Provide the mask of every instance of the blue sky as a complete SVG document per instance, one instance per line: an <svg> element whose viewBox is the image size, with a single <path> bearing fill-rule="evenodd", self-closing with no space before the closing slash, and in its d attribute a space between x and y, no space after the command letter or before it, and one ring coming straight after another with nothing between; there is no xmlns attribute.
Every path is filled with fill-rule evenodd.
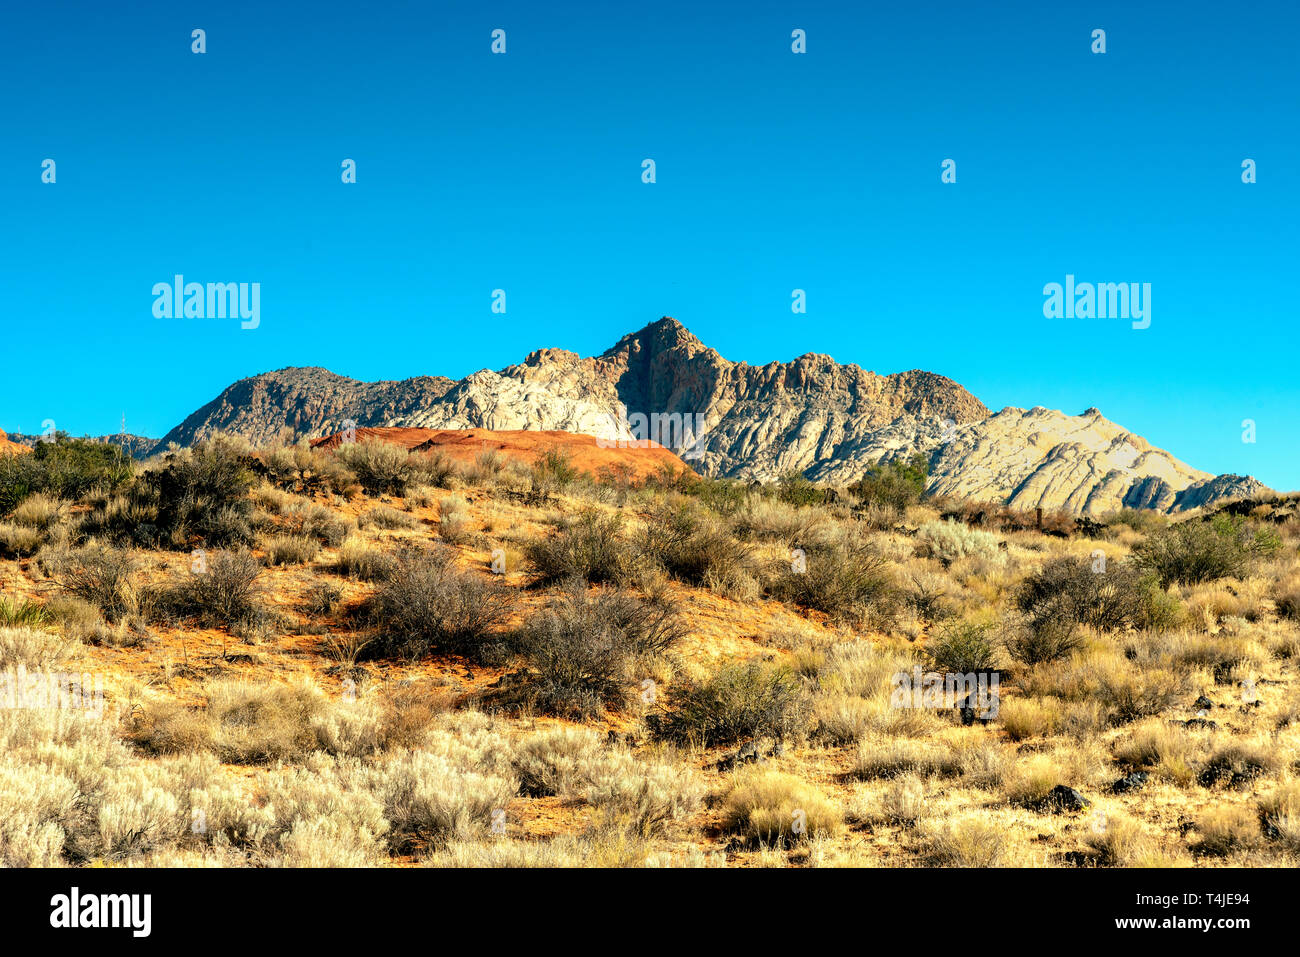
<svg viewBox="0 0 1300 957"><path fill-rule="evenodd" d="M364 380L500 368L545 345L594 354L661 315L673 315L728 358L759 363L815 351L883 373L921 367L953 377L992 407L1042 405L1075 413L1091 406L1202 470L1253 474L1273 487L1300 488L1300 379L1296 376L1300 89L1293 47L1299 13L1294 3L933 3L453 3L8 3L0 14L0 89L5 147L0 153L0 275L9 358L0 385L0 428L36 432L46 418L72 433L129 431L159 436L236 379L287 365L320 365ZM191 280L261 282L261 326L247 331L231 320L155 319L151 286L179 272ZM1070 273L1082 281L1152 283L1152 326L1140 331L1121 319L1044 319L1042 287ZM490 53L492 29L506 29L507 54ZM790 52L792 29L807 30L807 54ZM357 161L357 184L340 183L342 159ZM807 314L790 312L792 289L807 290ZM191 53L191 29L206 29L207 53ZM1258 183L1241 183L1242 159L1257 161ZM495 288L507 290L507 314L489 311ZM657 183L641 183L642 159L657 161ZM957 183L940 183L940 163L956 160ZM1106 30L1107 53L1090 53L1093 29ZM57 183L41 183L43 159L56 160ZM1242 419L1256 421L1257 442L1242 443Z"/></svg>

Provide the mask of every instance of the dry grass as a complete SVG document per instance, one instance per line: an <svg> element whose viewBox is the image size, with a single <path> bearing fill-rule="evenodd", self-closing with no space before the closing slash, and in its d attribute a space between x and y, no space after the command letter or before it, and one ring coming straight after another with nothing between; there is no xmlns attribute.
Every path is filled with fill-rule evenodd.
<svg viewBox="0 0 1300 957"><path fill-rule="evenodd" d="M1295 528L1279 529L1287 548L1270 553L1229 527L1223 540L1163 538L1159 554L1146 547L1169 523L1129 514L1094 538L1043 536L1006 510L989 512L981 529L944 523L933 504L872 509L820 504L801 482L759 492L720 483L597 484L488 455L466 467L375 447L335 454L293 445L264 452L265 482L206 495L204 507L159 535L163 501L133 486L74 502L29 497L0 524L0 669L101 674L114 720L93 723L71 712L0 708L0 863L16 866L631 866L1293 866L1300 852L1300 642ZM896 706L897 678L931 668L968 670L994 664L1004 669L997 717L966 728L954 708ZM246 544L260 539L256 554L205 549L211 577L190 572L194 542L211 535ZM1044 800L1058 784L1078 788L1093 804L1078 814L1054 814ZM1164 590L1129 574L1147 553L1173 576ZM1227 557L1231 574L1178 582L1183 568ZM1139 791L1109 789L1134 770L1151 774ZM231 445L216 464L233 475L244 452ZM1103 549L1109 577L1091 574L1091 552ZM506 575L491 575L495 547L506 549ZM206 451L173 475L193 480ZM808 559L803 573L790 567L794 547Z"/></svg>

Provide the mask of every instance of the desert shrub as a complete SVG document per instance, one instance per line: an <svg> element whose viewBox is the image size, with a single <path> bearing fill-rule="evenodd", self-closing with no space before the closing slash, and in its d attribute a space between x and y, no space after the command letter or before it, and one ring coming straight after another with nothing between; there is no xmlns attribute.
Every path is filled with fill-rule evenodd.
<svg viewBox="0 0 1300 957"><path fill-rule="evenodd" d="M504 458L498 450L484 448L464 470L464 480L474 486L489 486L495 484L507 467Z"/></svg>
<svg viewBox="0 0 1300 957"><path fill-rule="evenodd" d="M465 500L455 496L448 496L439 501L439 534L442 539L451 544L458 544L464 542L468 537L468 505Z"/></svg>
<svg viewBox="0 0 1300 957"><path fill-rule="evenodd" d="M267 564L274 566L310 563L320 551L320 544L316 539L301 535L278 535L270 538L264 543Z"/></svg>
<svg viewBox="0 0 1300 957"><path fill-rule="evenodd" d="M624 520L620 513L603 514L592 508L562 524L557 533L551 537L528 543L524 552L538 571L541 584L580 578L594 584L619 583L629 575L632 565L631 549L621 536Z"/></svg>
<svg viewBox="0 0 1300 957"><path fill-rule="evenodd" d="M68 553L61 560L54 576L59 585L67 592L90 603L99 609L108 621L116 621L139 610L139 592L134 582L137 561L129 551L100 545L89 545Z"/></svg>
<svg viewBox="0 0 1300 957"><path fill-rule="evenodd" d="M413 511L418 508L423 508L435 504L437 500L433 486L423 485L408 487L403 497L403 501L407 509Z"/></svg>
<svg viewBox="0 0 1300 957"><path fill-rule="evenodd" d="M313 538L328 547L336 547L343 542L348 533L348 524L338 519L330 509L317 504L300 502L289 505L284 511L280 519L280 526L290 533Z"/></svg>
<svg viewBox="0 0 1300 957"><path fill-rule="evenodd" d="M418 848L438 848L450 841L486 834L493 825L494 815L501 814L517 790L517 782L507 775L477 766L457 756L413 750L364 771L368 789L382 801L385 817L391 822L390 847L395 851L408 851Z"/></svg>
<svg viewBox="0 0 1300 957"><path fill-rule="evenodd" d="M1273 589L1273 598L1278 616L1295 621L1300 621L1300 576L1292 576L1276 583Z"/></svg>
<svg viewBox="0 0 1300 957"><path fill-rule="evenodd" d="M864 504L885 506L897 514L903 513L907 507L918 503L922 496L929 468L928 458L920 453L915 453L906 460L898 459L888 462L882 460L849 488Z"/></svg>
<svg viewBox="0 0 1300 957"><path fill-rule="evenodd" d="M42 529L12 522L2 522L0 526L0 557L25 558L34 555L45 542L46 534Z"/></svg>
<svg viewBox="0 0 1300 957"><path fill-rule="evenodd" d="M1145 535L1151 535L1169 527L1169 519L1159 512L1151 509L1131 509L1127 508L1107 517L1106 524L1112 526L1125 526Z"/></svg>
<svg viewBox="0 0 1300 957"><path fill-rule="evenodd" d="M43 493L38 493L25 499L13 510L10 519L16 525L44 531L56 523L64 512L65 504L57 498Z"/></svg>
<svg viewBox="0 0 1300 957"><path fill-rule="evenodd" d="M1254 530L1243 518L1220 514L1207 522L1195 519L1182 522L1152 536L1134 548L1135 560L1140 567L1150 570L1165 588L1174 583L1195 584L1230 577L1244 578L1255 556L1271 554L1281 543L1275 532L1265 529Z"/></svg>
<svg viewBox="0 0 1300 957"><path fill-rule="evenodd" d="M1109 663L1096 666L1096 697L1107 711L1109 719L1113 724L1126 724L1141 718L1156 715L1172 706L1185 690L1187 682L1184 676L1158 666L1142 667L1125 662L1121 665Z"/></svg>
<svg viewBox="0 0 1300 957"><path fill-rule="evenodd" d="M922 862L928 866L941 867L983 868L1013 866L1017 863L1015 846L1006 828L977 815L969 814L962 817L943 821L925 829L918 835L917 846Z"/></svg>
<svg viewBox="0 0 1300 957"><path fill-rule="evenodd" d="M1288 849L1294 851L1300 850L1300 783L1293 778L1288 777L1258 801L1260 818L1265 835L1280 842Z"/></svg>
<svg viewBox="0 0 1300 957"><path fill-rule="evenodd" d="M574 483L579 477L579 471L572 463L572 457L564 450L556 446L550 446L541 450L529 470L533 491L543 494L552 494L562 491Z"/></svg>
<svg viewBox="0 0 1300 957"><path fill-rule="evenodd" d="M589 770L600 757L602 750L602 738L595 730L584 727L562 727L548 729L528 736L518 743L512 755L513 766L519 780L521 793L531 796L565 795L571 792L588 778Z"/></svg>
<svg viewBox="0 0 1300 957"><path fill-rule="evenodd" d="M918 774L924 776L956 776L962 774L963 766L960 752L953 748L924 741L890 738L869 738L859 743L852 772L855 777L865 780L896 777L909 774Z"/></svg>
<svg viewBox="0 0 1300 957"><path fill-rule="evenodd" d="M1232 787L1238 787L1278 770L1279 761L1275 753L1265 744L1246 740L1222 744L1213 750L1203 765L1198 778L1199 783L1208 788L1222 783Z"/></svg>
<svg viewBox="0 0 1300 957"><path fill-rule="evenodd" d="M980 556L989 557L997 554L997 538L990 533L973 529L962 523L950 520L928 522L921 526L917 535L918 539L929 546L936 558L946 564L968 556Z"/></svg>
<svg viewBox="0 0 1300 957"><path fill-rule="evenodd" d="M343 594L339 587L330 582L321 581L313 584L307 591L304 601L304 607L309 615L322 616L332 614L342 600Z"/></svg>
<svg viewBox="0 0 1300 957"><path fill-rule="evenodd" d="M603 590L590 595L580 583L570 582L555 601L527 621L516 641L528 667L528 697L535 707L546 713L583 717L596 714L606 707L619 708L626 704L633 676L630 672L634 664L664 652L686 632L675 605L663 598L643 600L622 592Z"/></svg>
<svg viewBox="0 0 1300 957"><path fill-rule="evenodd" d="M753 844L772 844L835 836L843 830L843 815L820 788L793 775L771 769L747 768L736 774L721 802L723 827Z"/></svg>
<svg viewBox="0 0 1300 957"><path fill-rule="evenodd" d="M201 573L197 570L171 594L177 610L183 613L196 615L203 621L219 626L255 625L264 620L267 615L257 581L262 571L262 566L252 554L246 551L225 551L204 555Z"/></svg>
<svg viewBox="0 0 1300 957"><path fill-rule="evenodd" d="M1084 645L1084 638L1073 621L1049 617L1030 618L1020 627L1013 627L1004 638L1007 653L1013 660L1030 666L1067 658Z"/></svg>
<svg viewBox="0 0 1300 957"><path fill-rule="evenodd" d="M407 529L420 526L418 519L403 511L381 504L363 512L358 517L358 528L365 529L371 526L382 529Z"/></svg>
<svg viewBox="0 0 1300 957"><path fill-rule="evenodd" d="M601 811L606 818L630 826L637 835L648 836L660 831L671 821L681 820L694 812L704 799L704 788L696 771L671 754L664 758L635 754L623 748L608 750L601 759L590 766L582 792L584 799Z"/></svg>
<svg viewBox="0 0 1300 957"><path fill-rule="evenodd" d="M378 439L368 439L363 441L340 444L335 451L338 457L356 476L358 481L366 492L372 494L403 494L420 469L422 462L401 446Z"/></svg>
<svg viewBox="0 0 1300 957"><path fill-rule="evenodd" d="M795 472L784 475L780 478L776 487L776 495L778 500L788 505L796 507L803 507L822 504L826 495L823 489L799 473Z"/></svg>
<svg viewBox="0 0 1300 957"><path fill-rule="evenodd" d="M429 701L395 695L382 698L371 694L349 701L329 697L307 681L289 684L224 681L206 686L203 707L191 708L174 701L157 701L146 704L130 732L135 743L150 754L180 754L209 751L228 764L260 764L302 759L316 751L339 756L363 757L387 750L418 746L426 740L435 710Z"/></svg>
<svg viewBox="0 0 1300 957"><path fill-rule="evenodd" d="M1094 826L1084 840L1086 847L1098 865L1128 867L1141 864L1152 852L1152 842L1140 824L1125 814L1111 813L1100 819L1101 827Z"/></svg>
<svg viewBox="0 0 1300 957"><path fill-rule="evenodd" d="M802 564L793 563L772 582L771 590L775 597L840 618L860 617L870 609L884 610L896 603L898 592L886 560L865 540L847 537L826 543L810 544L805 548Z"/></svg>
<svg viewBox="0 0 1300 957"><path fill-rule="evenodd" d="M156 508L156 534L158 540L174 547L187 547L197 542L216 549L253 542L252 521L255 507L248 494L254 483L248 451L238 440L218 434L194 446L165 456L165 466L145 473L140 483L131 490L130 507L146 515ZM151 544L155 530L147 525L137 529L127 530L136 544Z"/></svg>
<svg viewBox="0 0 1300 957"><path fill-rule="evenodd" d="M360 491L356 475L333 451L323 448L313 448L305 438L293 444L274 446L262 452L260 456L268 481L278 488L303 493L322 491L351 496Z"/></svg>
<svg viewBox="0 0 1300 957"><path fill-rule="evenodd" d="M808 695L797 674L788 667L749 662L727 666L705 681L686 688L677 695L666 715L658 716L655 725L660 736L705 747L730 744L760 737L783 739L799 734L810 720Z"/></svg>
<svg viewBox="0 0 1300 957"><path fill-rule="evenodd" d="M877 824L882 823L913 826L929 812L925 796L925 781L917 774L905 774L890 782L874 802L865 806L860 805L854 810L853 819L862 823Z"/></svg>
<svg viewBox="0 0 1300 957"><path fill-rule="evenodd" d="M116 445L70 438L63 432L46 440L38 441L30 454L0 456L0 515L7 515L29 496L44 493L55 498L76 500L95 490L108 491L127 483L134 473L134 461Z"/></svg>
<svg viewBox="0 0 1300 957"><path fill-rule="evenodd" d="M366 581L380 581L390 576L396 568L396 558L381 550L368 545L359 539L349 538L340 545L338 555L333 566L334 570L341 574Z"/></svg>
<svg viewBox="0 0 1300 957"><path fill-rule="evenodd" d="M448 455L441 451L435 450L423 454L419 463L419 479L427 485L439 489L447 489L452 487L452 479L458 475L458 468L454 460Z"/></svg>
<svg viewBox="0 0 1300 957"><path fill-rule="evenodd" d="M1062 722L1062 712L1059 702L1053 699L1015 697L1000 702L998 719L1010 739L1017 742L1037 737L1041 737L1056 733Z"/></svg>
<svg viewBox="0 0 1300 957"><path fill-rule="evenodd" d="M707 477L700 477L698 481L689 484L682 491L717 514L730 516L736 514L750 499L749 490L745 484L737 480Z"/></svg>
<svg viewBox="0 0 1300 957"><path fill-rule="evenodd" d="M1049 562L1037 573L1027 577L1015 595L1016 606L1029 616L1034 625L1068 622L1086 625L1102 631L1112 631L1128 627L1139 627L1147 623L1151 592L1159 587L1132 565L1113 562L1094 565L1089 559L1065 557Z"/></svg>
<svg viewBox="0 0 1300 957"><path fill-rule="evenodd" d="M1121 740L1115 743L1113 753L1117 762L1126 768L1150 770L1167 779L1183 783L1190 779L1196 744L1184 727L1153 718L1131 726Z"/></svg>
<svg viewBox="0 0 1300 957"><path fill-rule="evenodd" d="M732 526L738 536L752 540L781 541L788 543L808 541L828 520L825 510L813 508L799 508L778 500L757 496L749 496L731 515Z"/></svg>
<svg viewBox="0 0 1300 957"><path fill-rule="evenodd" d="M1246 807L1223 806L1206 810L1195 822L1195 837L1192 843L1193 854L1209 856L1225 856L1233 852L1251 848L1259 842L1261 835L1259 818Z"/></svg>
<svg viewBox="0 0 1300 957"><path fill-rule="evenodd" d="M74 656L80 644L73 639L30 627L0 626L0 666L10 669L22 666L30 670L42 671L51 669L65 662ZM0 704L4 701L4 695L0 695Z"/></svg>
<svg viewBox="0 0 1300 957"><path fill-rule="evenodd" d="M960 621L948 625L928 642L924 652L935 670L944 673L965 674L995 670L997 666L997 658L993 641L990 636L993 628L991 624L968 621Z"/></svg>
<svg viewBox="0 0 1300 957"><path fill-rule="evenodd" d="M623 748L603 748L601 735L589 728L558 727L527 736L515 746L512 762L522 793L535 796L558 795L581 798L608 815L632 825L639 833L647 835L693 812L701 802L704 790L695 772L681 762L634 754Z"/></svg>
<svg viewBox="0 0 1300 957"><path fill-rule="evenodd" d="M511 614L515 594L508 586L454 567L454 553L442 548L428 551L409 551L400 556L390 574L379 587L371 603L371 613L380 633L367 650L368 656L416 659L432 654L451 653L479 656L489 644L499 641L493 631Z"/></svg>
<svg viewBox="0 0 1300 957"><path fill-rule="evenodd" d="M666 503L652 511L638 540L639 547L675 578L693 585L733 586L751 574L754 564L752 547L735 539L722 521L702 507L691 503Z"/></svg>

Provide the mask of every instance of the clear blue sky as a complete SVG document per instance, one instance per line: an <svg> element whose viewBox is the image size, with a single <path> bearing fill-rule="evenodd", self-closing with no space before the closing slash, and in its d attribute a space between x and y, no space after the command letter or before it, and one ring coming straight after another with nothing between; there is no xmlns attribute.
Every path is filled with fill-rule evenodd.
<svg viewBox="0 0 1300 957"><path fill-rule="evenodd" d="M286 365L320 365L364 380L500 368L545 345L594 354L661 315L673 315L726 357L758 363L818 351L881 373L920 367L954 377L991 407L1042 405L1076 413L1090 406L1203 470L1252 474L1275 487L1300 488L1300 389L1296 291L1300 168L1295 2L1175 3L494 3L455 1L411 3L6 3L0 13L1 198L0 275L6 321L0 428L36 432L45 418L74 433L116 432L124 411L130 431L159 436L236 379ZM261 282L261 328L245 332L233 321L154 319L151 287L179 272L192 280ZM1151 282L1153 322L1044 319L1042 286L1069 273L1083 280ZM808 314L791 314L791 289L807 289ZM490 54L490 31L507 30L507 54ZM490 313L492 289L507 290L507 315ZM790 53L792 29L807 30L808 53ZM340 183L342 159L357 160L358 183ZM1242 159L1258 161L1258 183L1241 184ZM943 159L957 161L957 184L939 183ZM1107 53L1090 53L1092 29L1107 30ZM190 53L193 28L207 30L207 53ZM40 183L42 159L57 161L57 183ZM642 159L657 161L657 184L641 183ZM1257 422L1257 443L1240 441L1245 418Z"/></svg>

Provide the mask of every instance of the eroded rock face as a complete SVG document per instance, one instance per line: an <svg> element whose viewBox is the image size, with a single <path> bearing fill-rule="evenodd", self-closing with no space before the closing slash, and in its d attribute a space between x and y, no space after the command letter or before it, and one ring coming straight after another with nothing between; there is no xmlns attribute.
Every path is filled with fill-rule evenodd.
<svg viewBox="0 0 1300 957"><path fill-rule="evenodd" d="M341 430L349 417L359 426L448 429L549 430L587 434L604 440L653 439L672 449L705 474L769 482L794 471L836 485L855 481L879 460L923 452L931 461L930 491L1030 508L1065 509L1080 514L1100 514L1123 507L1179 510L1264 488L1252 479L1199 472L1106 419L1094 408L1076 417L1045 409L1005 409L993 416L979 400L947 377L920 370L881 375L815 353L758 366L728 361L672 319L664 318L622 339L601 356L584 358L563 349L543 348L499 372L479 371L457 382L440 376L364 384L317 368L281 370L239 381L172 431L159 443L189 444L219 429L239 433L260 444L273 440L286 426L297 435L316 438ZM638 430L637 413L647 416L649 428Z"/></svg>
<svg viewBox="0 0 1300 957"><path fill-rule="evenodd" d="M1265 489L1257 480L1235 476L1216 476L1194 469L1090 409L1077 417L1039 407L1028 410L1008 408L980 422L957 428L954 438L933 451L929 491L973 499L999 501L1017 508L1063 509L1077 514L1100 515L1126 507L1174 511L1203 505L1224 497L1247 494Z"/></svg>

